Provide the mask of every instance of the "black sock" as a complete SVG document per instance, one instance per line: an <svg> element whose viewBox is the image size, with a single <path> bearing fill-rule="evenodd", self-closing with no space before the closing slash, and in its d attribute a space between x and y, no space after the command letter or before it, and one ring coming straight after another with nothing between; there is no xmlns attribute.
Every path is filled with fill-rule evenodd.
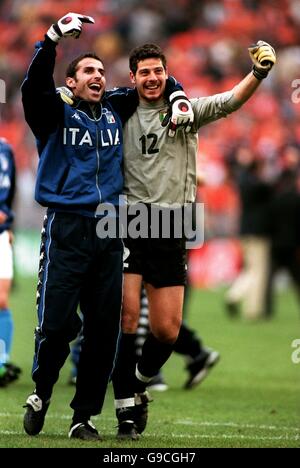
<svg viewBox="0 0 300 468"><path fill-rule="evenodd" d="M73 415L72 422L72 426L76 425L76 424L85 422L89 420L91 415L83 411L77 410L75 410Z"/></svg>
<svg viewBox="0 0 300 468"><path fill-rule="evenodd" d="M142 350L142 355L138 362L138 370L142 375L150 378L155 376L168 359L172 352L174 348L174 344L172 344L161 342L150 333L144 343Z"/></svg>
<svg viewBox="0 0 300 468"><path fill-rule="evenodd" d="M135 373L136 359L135 346L136 334L130 334L122 333L119 344L118 354L117 359L113 373L112 377L115 399L119 399L134 398L134 379Z"/></svg>
<svg viewBox="0 0 300 468"><path fill-rule="evenodd" d="M125 421L134 421L135 413L135 408L134 406L132 407L127 407L116 409L116 416L119 422L119 423Z"/></svg>
<svg viewBox="0 0 300 468"><path fill-rule="evenodd" d="M201 341L197 336L195 332L187 327L184 323L182 323L177 340L174 345L174 351L180 354L189 356L194 359L201 354L202 349L202 345Z"/></svg>
<svg viewBox="0 0 300 468"><path fill-rule="evenodd" d="M47 402L50 401L52 393L52 391L50 391L42 386L40 386L37 382L36 386L35 393L41 398L43 402Z"/></svg>

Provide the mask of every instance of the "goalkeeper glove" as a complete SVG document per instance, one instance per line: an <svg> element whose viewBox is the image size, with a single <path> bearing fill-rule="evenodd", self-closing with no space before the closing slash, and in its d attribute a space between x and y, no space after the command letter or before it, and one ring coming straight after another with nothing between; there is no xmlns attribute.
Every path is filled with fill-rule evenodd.
<svg viewBox="0 0 300 468"><path fill-rule="evenodd" d="M71 90L65 86L61 86L63 87L57 87L56 90L60 95L61 99L66 103L72 106L73 105L75 101L75 97Z"/></svg>
<svg viewBox="0 0 300 468"><path fill-rule="evenodd" d="M168 112L162 122L163 128L169 124L168 136L174 137L177 129L180 126L184 126L187 134L190 131L194 120L194 113L190 102L187 97L183 91L176 91L171 94L169 98L170 104L170 108Z"/></svg>
<svg viewBox="0 0 300 468"><path fill-rule="evenodd" d="M271 69L276 62L276 54L274 49L271 45L264 41L260 40L255 44L249 47L248 49L251 59L253 63L253 73L255 77L259 80L264 79L268 74Z"/></svg>
<svg viewBox="0 0 300 468"><path fill-rule="evenodd" d="M90 23L94 24L95 22L92 17L79 14L75 13L69 13L64 16L51 26L47 32L47 36L53 41L57 44L61 37L66 37L70 36L76 38L80 36L82 28L82 23Z"/></svg>

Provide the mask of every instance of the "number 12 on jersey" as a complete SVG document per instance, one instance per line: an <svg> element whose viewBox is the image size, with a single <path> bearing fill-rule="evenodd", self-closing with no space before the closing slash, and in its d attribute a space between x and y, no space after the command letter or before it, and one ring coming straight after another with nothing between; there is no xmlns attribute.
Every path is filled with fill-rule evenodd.
<svg viewBox="0 0 300 468"><path fill-rule="evenodd" d="M141 141L142 147L142 154L145 155L150 155L155 154L159 152L159 148L156 147L157 145L158 138L156 134L152 133L146 135L142 135L139 141Z"/></svg>

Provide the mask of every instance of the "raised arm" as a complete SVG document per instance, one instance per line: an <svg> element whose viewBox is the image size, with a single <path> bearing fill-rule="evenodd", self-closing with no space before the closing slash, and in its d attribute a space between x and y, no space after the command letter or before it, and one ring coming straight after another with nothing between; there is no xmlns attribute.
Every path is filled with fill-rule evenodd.
<svg viewBox="0 0 300 468"><path fill-rule="evenodd" d="M55 129L58 121L57 116L63 111L63 103L56 94L55 86L53 78L53 74L55 63L56 51L55 49L56 45L51 39L46 36L44 42L39 42L36 46L36 52L28 70L26 77L21 87L23 107L26 120L32 131L37 138L41 138L45 137Z"/></svg>
<svg viewBox="0 0 300 468"><path fill-rule="evenodd" d="M49 134L55 130L60 116L63 111L63 102L56 91L53 77L56 55L56 47L59 41L63 37L73 37L78 38L81 32L82 27L82 23L94 23L93 18L75 13L68 13L49 28L45 36L45 40L36 44L36 52L30 65L26 76L21 88L24 111L26 120L34 134L39 139L46 138Z"/></svg>
<svg viewBox="0 0 300 468"><path fill-rule="evenodd" d="M252 95L258 87L262 79L266 78L269 72L273 66L276 62L276 55L275 51L272 46L267 43L263 41L258 41L255 45L248 48L251 59L253 63L253 67L252 72L247 75L244 79L233 88L233 92L234 98L237 103L239 107L247 101Z"/></svg>
<svg viewBox="0 0 300 468"><path fill-rule="evenodd" d="M196 131L202 126L226 116L240 108L254 93L263 79L267 76L272 67L276 62L276 55L274 50L270 45L263 41L258 41L256 45L250 47L249 52L253 65L252 71L235 86L229 91L211 96L191 100L195 116L195 123L192 130Z"/></svg>

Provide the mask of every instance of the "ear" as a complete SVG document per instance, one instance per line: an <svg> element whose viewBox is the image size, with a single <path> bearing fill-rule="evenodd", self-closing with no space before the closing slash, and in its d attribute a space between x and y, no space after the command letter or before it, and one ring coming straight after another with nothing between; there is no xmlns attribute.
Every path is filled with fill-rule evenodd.
<svg viewBox="0 0 300 468"><path fill-rule="evenodd" d="M168 79L169 75L168 68L167 66L165 71L166 73L166 79Z"/></svg>
<svg viewBox="0 0 300 468"><path fill-rule="evenodd" d="M67 86L72 89L76 86L75 79L71 77L67 77L65 81Z"/></svg>
<svg viewBox="0 0 300 468"><path fill-rule="evenodd" d="M135 76L131 70L130 72L130 79L132 84L136 84Z"/></svg>

